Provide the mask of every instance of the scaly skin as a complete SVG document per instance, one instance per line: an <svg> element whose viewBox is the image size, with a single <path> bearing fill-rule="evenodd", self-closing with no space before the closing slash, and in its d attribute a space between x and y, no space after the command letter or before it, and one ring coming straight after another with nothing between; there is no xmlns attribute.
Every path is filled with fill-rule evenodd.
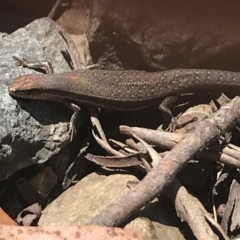
<svg viewBox="0 0 240 240"><path fill-rule="evenodd" d="M180 70L172 70L152 73L143 71L125 70L112 71L106 70L83 70L66 73L56 74L31 74L19 76L10 84L8 89L10 94L18 97L32 99L40 99L54 101L60 101L64 100L79 104L101 107L119 110L132 110L144 108L160 102L165 97L179 93L190 92L198 90L217 90L222 91L229 89L240 90L240 73L217 70L191 69L184 69Z"/></svg>

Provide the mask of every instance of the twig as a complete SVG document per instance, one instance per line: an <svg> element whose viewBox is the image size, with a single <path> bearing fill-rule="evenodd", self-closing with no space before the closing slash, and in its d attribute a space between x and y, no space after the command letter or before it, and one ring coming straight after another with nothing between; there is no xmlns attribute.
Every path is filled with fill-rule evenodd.
<svg viewBox="0 0 240 240"><path fill-rule="evenodd" d="M201 122L191 131L185 134L182 140L163 158L161 162L154 167L138 185L119 198L113 203L108 206L93 219L89 224L93 224L111 226L117 226L127 219L129 217L137 210L144 206L149 201L160 194L166 186L170 184L176 175L182 168L196 153L200 152L203 148L216 139L223 133L228 131L236 124L240 117L240 97L235 97L231 102L223 107L209 118Z"/></svg>
<svg viewBox="0 0 240 240"><path fill-rule="evenodd" d="M120 129L121 133L126 134L132 136L132 134L136 134L138 136L142 139L149 143L163 148L169 150L173 148L184 136L184 134L180 133L173 133L161 131L159 131L143 128L136 127L120 126ZM210 145L208 149L204 149L199 155L199 157L207 158L213 161L218 161L231 166L238 168L240 168L240 148L237 147L231 144L231 145L227 146L222 149L222 153L219 153L219 149L215 150L214 146Z"/></svg>
<svg viewBox="0 0 240 240"><path fill-rule="evenodd" d="M88 109L90 114L90 119L94 128L96 128L97 131L100 137L99 137L94 133L94 129L92 132L93 135L98 144L106 151L110 154L115 156L123 156L125 155L112 148L108 142L99 120L98 117L97 109L91 108Z"/></svg>
<svg viewBox="0 0 240 240"><path fill-rule="evenodd" d="M140 156L137 154L130 155L122 157L110 156L112 157L106 157L93 155L89 153L86 155L85 156L88 160L93 162L104 167L111 167L118 168L127 167L138 166L142 164L142 161L139 160Z"/></svg>
<svg viewBox="0 0 240 240"><path fill-rule="evenodd" d="M48 15L49 18L53 19L53 18L57 11L62 1L63 0L56 0L56 1L49 14Z"/></svg>
<svg viewBox="0 0 240 240"><path fill-rule="evenodd" d="M216 230L217 230L222 239L228 239L227 235L223 231L221 227L204 208L197 198L195 198L187 192L187 190L183 187L178 179L174 178L172 183L169 185L165 191L163 191L163 195L167 197L172 203L175 207L177 214L181 219L183 221L187 222L191 229L195 237L200 240L211 239L216 240L220 238L215 234ZM159 164L162 160L158 153L149 145L145 141L135 136L133 136L143 144L148 151L152 159L153 166ZM209 225L209 221L214 228L214 232Z"/></svg>
<svg viewBox="0 0 240 240"><path fill-rule="evenodd" d="M182 186L178 179L175 178L171 184L167 188L163 193L172 203L175 207L177 213L181 220L187 222L192 230L193 233L198 240L203 239L201 240L209 239L213 240L214 239L229 239L221 227L204 208L197 198L193 197L192 195L187 192L186 188ZM212 229L210 226L213 226L214 231ZM218 232L217 236L214 232Z"/></svg>
<svg viewBox="0 0 240 240"><path fill-rule="evenodd" d="M125 155L121 153L114 149L109 145L107 141L105 141L97 136L94 132L93 130L92 132L93 136L97 143L108 153L114 156L124 157L123 156Z"/></svg>

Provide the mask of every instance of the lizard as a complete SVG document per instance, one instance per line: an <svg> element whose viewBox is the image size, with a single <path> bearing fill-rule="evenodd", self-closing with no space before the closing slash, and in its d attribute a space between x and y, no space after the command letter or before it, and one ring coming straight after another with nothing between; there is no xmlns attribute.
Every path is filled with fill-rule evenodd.
<svg viewBox="0 0 240 240"><path fill-rule="evenodd" d="M148 72L136 70L81 70L64 73L42 74L27 74L16 77L8 87L8 90L11 95L22 98L44 100L73 103L74 104L92 106L123 111L135 110L145 108L155 104L159 104L166 97L186 92L191 92L199 90L218 90L220 91L240 88L240 73L220 70L196 69L175 69L158 72Z"/></svg>
<svg viewBox="0 0 240 240"><path fill-rule="evenodd" d="M240 88L240 73L220 70L194 69L177 69L158 72L149 72L133 70L81 70L65 73L43 74L28 74L19 76L13 80L8 87L9 93L14 96L22 98L33 99L38 99L54 101L60 101L64 100L78 104L100 107L122 111L135 110L145 108L160 102L166 97L180 93L189 92L199 90L214 90L218 89L219 91Z"/></svg>

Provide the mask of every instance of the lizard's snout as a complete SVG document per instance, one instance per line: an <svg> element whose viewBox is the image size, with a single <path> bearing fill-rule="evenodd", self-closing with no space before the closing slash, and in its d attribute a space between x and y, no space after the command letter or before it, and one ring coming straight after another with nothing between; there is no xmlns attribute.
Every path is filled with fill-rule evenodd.
<svg viewBox="0 0 240 240"><path fill-rule="evenodd" d="M32 89L33 83L32 79L27 75L23 75L21 76L20 76L14 79L12 83L10 83L9 87L8 85L8 89L9 93L14 93L19 91L23 91L30 90Z"/></svg>

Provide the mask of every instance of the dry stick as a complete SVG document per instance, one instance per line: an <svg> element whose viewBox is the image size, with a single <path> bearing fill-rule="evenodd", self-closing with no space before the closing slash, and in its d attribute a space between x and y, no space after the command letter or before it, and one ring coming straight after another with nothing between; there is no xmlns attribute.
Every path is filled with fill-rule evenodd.
<svg viewBox="0 0 240 240"><path fill-rule="evenodd" d="M184 136L185 132L184 134L180 133L167 132L158 130L154 130L145 128L135 127L124 126L120 126L120 132L127 135L135 134L139 136L140 138L144 140L149 144L156 145L162 148L166 149L170 149L174 147L176 143L180 142L180 141Z"/></svg>
<svg viewBox="0 0 240 240"><path fill-rule="evenodd" d="M56 12L60 5L62 1L63 0L57 0L51 10L49 14L48 15L49 18L53 19L53 18L56 13Z"/></svg>
<svg viewBox="0 0 240 240"><path fill-rule="evenodd" d="M221 224L222 227L225 232L233 233L235 231L239 228L239 189L240 185L237 179L234 179L231 185L227 203L226 206L223 216Z"/></svg>
<svg viewBox="0 0 240 240"><path fill-rule="evenodd" d="M234 158L240 159L240 150L238 149L239 150L234 149L231 149L230 147L226 147L222 149L222 152L226 154L231 157L236 157Z"/></svg>
<svg viewBox="0 0 240 240"><path fill-rule="evenodd" d="M101 124L98 118L98 114L97 109L93 108L89 108L88 110L90 115L90 119L92 123L93 127L95 127L98 132L98 133L100 137L97 136L94 132L94 130L92 130L92 133L95 139L100 146L106 151L114 156L125 156L125 155L112 148L108 142L104 132L102 128Z"/></svg>
<svg viewBox="0 0 240 240"><path fill-rule="evenodd" d="M199 201L199 200L194 197L188 193L186 189L181 185L180 181L175 177L164 192L163 190L163 195L167 197L172 203L175 207L177 214L181 220L187 222L197 240L203 239L202 240L210 239L212 240L221 238L226 240L229 239L220 226L205 209ZM138 137L134 133L133 136L144 145L152 159L152 167L159 163L162 159L158 153L149 145L143 140ZM216 232L218 232L218 237L214 232L209 225L208 222L212 225Z"/></svg>
<svg viewBox="0 0 240 240"><path fill-rule="evenodd" d="M233 144L228 144L228 147L235 150L240 151L240 147L237 146Z"/></svg>
<svg viewBox="0 0 240 240"><path fill-rule="evenodd" d="M167 188L161 193L168 198L175 207L178 217L183 221L187 222L193 233L196 239L219 239L217 235L213 231L210 227L205 218L205 216L211 218L210 214L208 214L204 208L198 200L188 193L186 189L181 184L177 178L174 178ZM162 160L159 154L150 146L144 141L140 138L136 137L148 150L152 160L154 166ZM214 229L218 229L222 236L224 236L223 239L227 239L224 234L220 226L215 222Z"/></svg>
<svg viewBox="0 0 240 240"><path fill-rule="evenodd" d="M120 149L125 151L127 155L127 153L134 154L139 152L135 150L130 147L126 144L119 141L113 139L109 139L109 143L115 147L121 148Z"/></svg>
<svg viewBox="0 0 240 240"><path fill-rule="evenodd" d="M138 166L142 164L142 161L140 161L140 157L138 154L134 154L122 157L116 156L108 156L106 157L93 155L89 153L84 157L86 158L90 161L91 161L103 167L105 167L112 168L110 167L117 168L122 168L127 167Z"/></svg>
<svg viewBox="0 0 240 240"><path fill-rule="evenodd" d="M199 201L199 200L188 193L185 187L181 185L180 181L176 178L174 178L171 184L167 187L163 193L172 203L175 207L176 211L178 215L181 220L187 222L196 238L198 240L202 239L204 240L209 239L213 240L214 239L229 239L227 235L216 221L212 217L206 210ZM217 231L218 235L215 234ZM212 228L209 227L212 226Z"/></svg>
<svg viewBox="0 0 240 240"><path fill-rule="evenodd" d="M153 144L161 147L165 149L170 149L174 147L184 136L184 134L166 132L154 130L143 128L135 127L121 126L120 129L121 133L128 135L135 134L150 144ZM235 167L240 168L240 160L239 162L240 156L240 149L233 145L230 146L230 145L223 148L221 153L214 151L214 147L210 145L209 149L204 149L199 155L199 157L206 158L207 158L214 161L218 161L231 166Z"/></svg>
<svg viewBox="0 0 240 240"><path fill-rule="evenodd" d="M222 152L223 153L212 151L210 149L202 151L200 154L197 155L201 158L205 158L210 160L217 161L236 168L240 168L240 164L239 157L238 158L229 156L229 153L228 155ZM236 156L237 155L238 155L237 151L234 151ZM222 150L227 149L228 149L228 147L226 147Z"/></svg>
<svg viewBox="0 0 240 240"><path fill-rule="evenodd" d="M119 157L123 156L121 157L125 156L125 155L112 148L108 143L109 142L104 141L103 139L98 137L94 132L93 130L92 133L92 134L97 143L108 153L114 156L119 156Z"/></svg>
<svg viewBox="0 0 240 240"><path fill-rule="evenodd" d="M187 162L198 152L211 142L219 137L222 133L230 130L237 122L240 117L240 97L235 97L230 103L224 106L212 116L198 124L193 131L186 133L183 139L164 157L160 163L155 166L135 188L131 189L125 194L119 198L113 203L108 206L96 216L89 224L112 226L118 226L134 213L137 210L144 206L149 201L158 196L163 190L163 188L170 184L176 175Z"/></svg>

